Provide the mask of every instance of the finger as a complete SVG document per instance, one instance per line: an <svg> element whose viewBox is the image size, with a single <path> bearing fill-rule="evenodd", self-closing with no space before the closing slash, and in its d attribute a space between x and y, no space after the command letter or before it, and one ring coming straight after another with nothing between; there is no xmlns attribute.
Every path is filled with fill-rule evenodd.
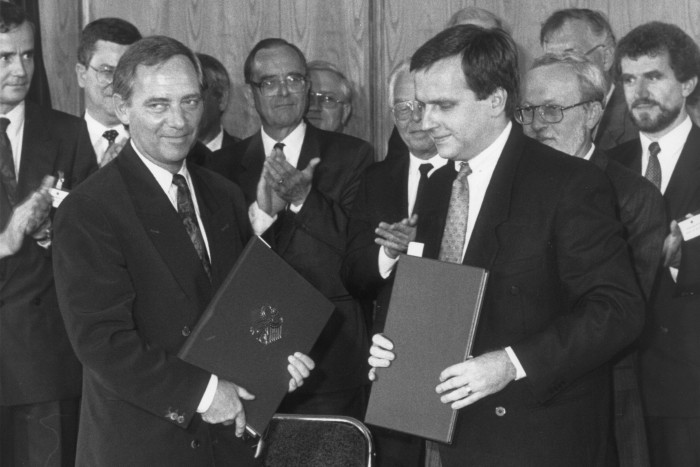
<svg viewBox="0 0 700 467"><path fill-rule="evenodd" d="M55 185L56 180L55 176L47 175L43 177L41 184L39 188L39 191L47 190Z"/></svg>
<svg viewBox="0 0 700 467"><path fill-rule="evenodd" d="M228 420L223 422L222 421L222 425L227 426L233 425L234 421L232 420Z"/></svg>
<svg viewBox="0 0 700 467"><path fill-rule="evenodd" d="M293 378L289 380L288 388L288 392L290 393L296 390L298 386L296 380Z"/></svg>
<svg viewBox="0 0 700 467"><path fill-rule="evenodd" d="M386 368L390 366L392 360L373 356L368 357L368 362L371 367L384 368Z"/></svg>
<svg viewBox="0 0 700 467"><path fill-rule="evenodd" d="M301 360L296 357L292 355L287 358L290 364L299 374L303 378L307 378L310 374L309 370L306 366Z"/></svg>
<svg viewBox="0 0 700 467"><path fill-rule="evenodd" d="M467 397L461 399L454 402L450 405L451 409L456 410L463 408L476 402L489 394L478 392L473 392Z"/></svg>
<svg viewBox="0 0 700 467"><path fill-rule="evenodd" d="M242 399L247 400L254 400L255 396L250 393L244 388L240 386L236 385L235 386L237 395Z"/></svg>
<svg viewBox="0 0 700 467"><path fill-rule="evenodd" d="M316 166L320 163L320 158L313 158L309 163L306 168L302 171L304 175L307 179L311 179L315 170Z"/></svg>
<svg viewBox="0 0 700 467"><path fill-rule="evenodd" d="M385 247L391 250L395 250L393 256L390 254L387 255L391 257L396 257L398 253L406 252L408 248L408 243L399 243L391 241L386 240L381 238L375 238L375 244Z"/></svg>
<svg viewBox="0 0 700 467"><path fill-rule="evenodd" d="M441 394L440 401L443 403L451 403L468 397L474 393L474 390L468 385L470 384L466 384L447 392L437 394Z"/></svg>
<svg viewBox="0 0 700 467"><path fill-rule="evenodd" d="M407 225L412 226L417 226L418 218L418 214L416 214L414 213L408 220Z"/></svg>
<svg viewBox="0 0 700 467"><path fill-rule="evenodd" d="M375 381L376 379L376 367L371 367L368 373L368 379L371 381Z"/></svg>
<svg viewBox="0 0 700 467"><path fill-rule="evenodd" d="M237 437L242 437L245 431L246 422L245 413L242 408L241 410L236 416L234 420L236 426L235 429L235 433Z"/></svg>
<svg viewBox="0 0 700 467"><path fill-rule="evenodd" d="M385 360L392 361L395 359L395 355L392 351L384 349L378 346L373 345L370 349L370 356Z"/></svg>
<svg viewBox="0 0 700 467"><path fill-rule="evenodd" d="M379 333L373 335L372 339L372 343L384 349L393 350L394 346L393 342L384 335Z"/></svg>
<svg viewBox="0 0 700 467"><path fill-rule="evenodd" d="M310 370L313 370L315 367L315 362L310 357L303 353L299 352L295 352L294 355L296 358L303 362L306 367Z"/></svg>

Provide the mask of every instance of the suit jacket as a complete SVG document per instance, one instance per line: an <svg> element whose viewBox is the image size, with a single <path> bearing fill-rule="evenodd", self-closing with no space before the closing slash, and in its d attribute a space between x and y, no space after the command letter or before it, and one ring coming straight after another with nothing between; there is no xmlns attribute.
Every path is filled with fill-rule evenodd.
<svg viewBox="0 0 700 467"><path fill-rule="evenodd" d="M642 390L647 414L653 416L680 417L700 417L700 341L697 336L700 331L700 255L700 238L682 242L681 264L675 282L668 268L660 267L652 290L651 305L651 316L642 339L641 360ZM682 219L686 214L700 211L700 128L693 125L663 196L667 213L667 226L671 219ZM641 144L638 138L610 151L610 156L637 173L641 173Z"/></svg>
<svg viewBox="0 0 700 467"><path fill-rule="evenodd" d="M613 91L612 95L605 108L600 122L597 129L595 140L596 147L603 150L610 149L638 137L638 130L631 118L625 99L623 87L619 83Z"/></svg>
<svg viewBox="0 0 700 467"><path fill-rule="evenodd" d="M509 383L505 388L459 411L452 446L440 445L443 466L482 465L583 466L604 465L609 437L610 414L609 407L610 374L606 362L617 352L637 337L643 325L643 303L634 276L619 222L615 218L613 190L601 170L585 161L567 156L524 136L520 127L514 125L491 178L463 262L490 270L473 351L475 356L510 345L527 373L525 378Z"/></svg>
<svg viewBox="0 0 700 467"><path fill-rule="evenodd" d="M234 144L240 141L241 139L232 135L231 135L226 131L224 129L223 133L223 137L222 144L221 148L225 148Z"/></svg>
<svg viewBox="0 0 700 467"><path fill-rule="evenodd" d="M181 465L186 466L212 465L217 449L237 450L239 443L222 441L221 437L233 438L229 428L203 423L196 411L210 378L210 373L178 359L176 355L211 298L232 266L251 234L242 194L237 187L215 174L192 164L188 165L210 250L212 277L209 281L179 216L166 195L129 143L115 160L103 168L64 201L56 215L55 264L59 302L70 338L85 369L77 465L125 466ZM226 453L222 456L236 456L242 454Z"/></svg>
<svg viewBox="0 0 700 467"><path fill-rule="evenodd" d="M407 149L403 156L384 160L369 167L363 177L352 209L348 231L348 242L342 268L343 279L349 291L356 297L367 302L375 301L373 322L371 334L382 332L384 327L393 283L393 274L386 279L381 277L378 268L378 256L381 247L374 242L376 235L374 231L380 222L394 223L408 217L408 177L410 161ZM425 198L424 212L419 218L417 229L416 241L420 242L433 235L436 230L443 231L451 190L452 181L456 175L453 163L449 162L429 176L425 190ZM434 258L438 255L436 251L424 251L424 256Z"/></svg>
<svg viewBox="0 0 700 467"><path fill-rule="evenodd" d="M41 248L28 236L19 252L0 260L0 405L19 405L80 397L81 367L71 348L57 303L52 266L52 251ZM97 168L94 154L84 121L61 112L43 108L26 101L24 131L17 189L19 199L24 199L39 186L43 177L47 175L58 176L59 171L64 174L64 188L72 189ZM0 195L0 230L4 229L12 210L3 191Z"/></svg>
<svg viewBox="0 0 700 467"><path fill-rule="evenodd" d="M373 162L373 150L368 143L348 135L320 130L307 123L306 133L297 167L303 170L312 158L319 157L321 161L314 171L311 191L298 214L284 210L266 234L274 249L307 280L335 304L336 309L310 354L316 363L316 368L300 389L299 393L321 393L353 388L366 384L366 358L368 349L367 320L363 307L347 291L340 278L340 268L346 241L346 231L349 214L364 169ZM255 201L257 185L265 158L261 133L259 132L233 146L214 152L211 167L240 185L249 205Z"/></svg>
<svg viewBox="0 0 700 467"><path fill-rule="evenodd" d="M640 174L634 172L608 157L607 153L596 148L590 160L605 172L613 186L617 201L617 214L623 225L630 255L640 287L645 299L649 299L655 276L660 263L663 243L667 230L666 212L663 198L657 188Z"/></svg>

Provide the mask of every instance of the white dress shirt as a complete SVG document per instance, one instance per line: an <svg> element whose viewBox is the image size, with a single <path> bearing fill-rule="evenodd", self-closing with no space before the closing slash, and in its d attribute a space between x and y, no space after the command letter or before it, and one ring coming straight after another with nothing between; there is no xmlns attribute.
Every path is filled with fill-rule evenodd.
<svg viewBox="0 0 700 467"><path fill-rule="evenodd" d="M170 201L177 212L177 188L172 182L173 178L173 174L167 170L157 165L145 157L131 141L134 150L152 174ZM206 231L202 223L198 203L192 183L191 178L184 161L178 173L184 177L187 183L195 210L196 216L209 257L211 257ZM218 377L212 373L210 380L197 409L197 413L204 413L209 409L215 395L218 384Z"/></svg>
<svg viewBox="0 0 700 467"><path fill-rule="evenodd" d="M103 136L104 132L108 130L116 130L119 134L114 144L120 144L129 138L129 134L125 127L121 124L110 127L108 127L99 122L86 111L84 117L86 122L91 143L96 154L98 166L100 165L109 146L109 142Z"/></svg>
<svg viewBox="0 0 700 467"><path fill-rule="evenodd" d="M206 144L206 146L210 151L214 152L222 148L224 132L223 126L220 126L220 128L218 134L210 141Z"/></svg>

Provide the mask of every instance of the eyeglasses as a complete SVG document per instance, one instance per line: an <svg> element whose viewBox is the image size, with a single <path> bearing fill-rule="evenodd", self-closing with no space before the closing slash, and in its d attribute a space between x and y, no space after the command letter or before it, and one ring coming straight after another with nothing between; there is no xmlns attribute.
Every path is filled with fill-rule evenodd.
<svg viewBox="0 0 700 467"><path fill-rule="evenodd" d="M284 82L284 84L289 93L299 93L305 91L306 87L307 78L300 74L290 74L283 78L284 79L272 78L264 79L259 82L255 82L251 81L250 84L258 88L262 95L268 97L277 95Z"/></svg>
<svg viewBox="0 0 700 467"><path fill-rule="evenodd" d="M584 56L588 56L589 55L598 49L607 46L604 44L598 44L583 54Z"/></svg>
<svg viewBox="0 0 700 467"><path fill-rule="evenodd" d="M345 101L340 100L331 93L313 92L313 91L309 93L310 100L310 104L329 109L333 109L337 108L340 104L344 104Z"/></svg>
<svg viewBox="0 0 700 467"><path fill-rule="evenodd" d="M87 66L96 72L97 78L98 83L104 85L110 85L113 81L115 69L114 67L107 66L103 66L99 68L96 68L91 65Z"/></svg>
<svg viewBox="0 0 700 467"><path fill-rule="evenodd" d="M532 123L534 119L535 111L537 111L541 121L547 123L558 123L562 121L564 117L564 111L586 104L598 101L588 100L564 107L557 105L548 104L544 105L517 107L515 111L515 118L517 122L524 125L528 125Z"/></svg>
<svg viewBox="0 0 700 467"><path fill-rule="evenodd" d="M397 103L392 107L393 114L397 122L404 122L414 117L418 120L422 118L423 111L425 107L425 103L415 100L405 101Z"/></svg>

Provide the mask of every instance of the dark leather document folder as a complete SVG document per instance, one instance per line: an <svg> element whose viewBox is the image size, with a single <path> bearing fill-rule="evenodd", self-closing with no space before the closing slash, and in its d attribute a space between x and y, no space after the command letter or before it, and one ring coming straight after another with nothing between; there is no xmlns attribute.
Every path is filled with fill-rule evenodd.
<svg viewBox="0 0 700 467"><path fill-rule="evenodd" d="M287 391L290 376L287 370L288 356L298 351L308 354L334 309L334 305L302 277L258 237L253 237L250 241L200 319L178 355L182 359L209 371L248 390L257 399L243 402L248 426L259 435L263 432Z"/></svg>
<svg viewBox="0 0 700 467"><path fill-rule="evenodd" d="M447 367L465 360L471 351L488 275L485 269L404 255L398 263L384 333L394 344L395 358L390 367L377 369L377 380L373 383L365 422L371 424L445 443L451 443L456 414L449 405L441 403L435 389L439 382L439 374Z"/></svg>

